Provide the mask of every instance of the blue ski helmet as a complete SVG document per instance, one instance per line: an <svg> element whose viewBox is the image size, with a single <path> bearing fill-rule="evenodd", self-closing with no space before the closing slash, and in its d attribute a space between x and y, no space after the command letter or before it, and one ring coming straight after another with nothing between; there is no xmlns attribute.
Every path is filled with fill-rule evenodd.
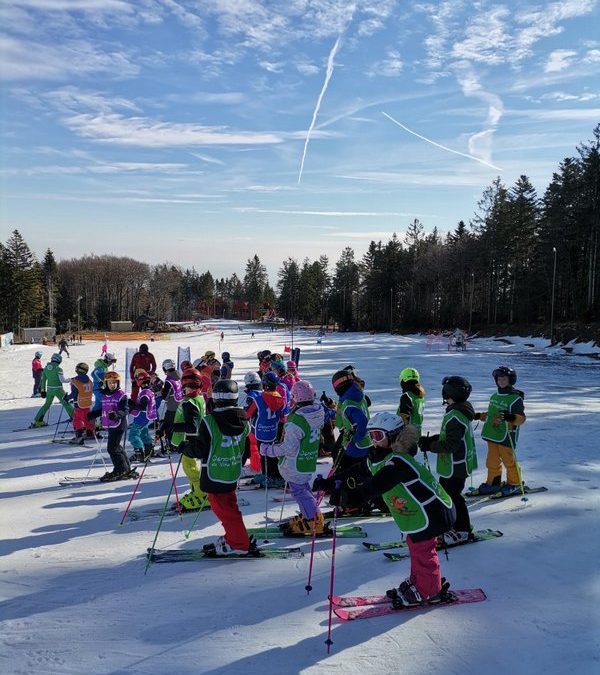
<svg viewBox="0 0 600 675"><path fill-rule="evenodd" d="M62 362L62 356L58 353L54 353L51 358L51 362L59 364Z"/></svg>
<svg viewBox="0 0 600 675"><path fill-rule="evenodd" d="M35 358L39 358L38 359L42 358L43 354L41 353L43 352L37 351L35 353Z"/></svg>

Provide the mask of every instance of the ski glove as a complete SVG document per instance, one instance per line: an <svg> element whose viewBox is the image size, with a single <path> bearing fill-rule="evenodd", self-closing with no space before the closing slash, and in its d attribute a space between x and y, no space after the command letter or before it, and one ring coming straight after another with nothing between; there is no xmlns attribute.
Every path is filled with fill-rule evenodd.
<svg viewBox="0 0 600 675"><path fill-rule="evenodd" d="M516 415L505 410L502 414L502 419L509 422L514 422L516 418Z"/></svg>
<svg viewBox="0 0 600 675"><path fill-rule="evenodd" d="M473 419L479 421L482 419L482 413L475 413Z"/></svg>
<svg viewBox="0 0 600 675"><path fill-rule="evenodd" d="M320 476L317 476L314 481L312 487L312 491L315 492L319 491L326 492L332 492L335 488L335 479L331 478L324 478Z"/></svg>
<svg viewBox="0 0 600 675"><path fill-rule="evenodd" d="M46 398L46 392L44 391L40 391L40 397L42 398Z"/></svg>
<svg viewBox="0 0 600 675"><path fill-rule="evenodd" d="M114 411L110 411L108 414L108 418L113 421L118 419L117 413Z"/></svg>
<svg viewBox="0 0 600 675"><path fill-rule="evenodd" d="M431 448L432 443L439 440L439 433L431 436L421 436L418 442L418 445L422 452L429 452Z"/></svg>

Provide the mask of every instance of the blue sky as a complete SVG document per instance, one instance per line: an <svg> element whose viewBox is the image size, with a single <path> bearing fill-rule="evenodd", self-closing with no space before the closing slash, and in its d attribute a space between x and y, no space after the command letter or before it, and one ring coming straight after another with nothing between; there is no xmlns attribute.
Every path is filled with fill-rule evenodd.
<svg viewBox="0 0 600 675"><path fill-rule="evenodd" d="M600 13L598 0L496 2L359 0L4 0L0 5L0 58L2 95L1 240L17 227L38 255L51 246L59 260L88 253L126 255L152 263L168 261L221 275L242 274L246 259L257 252L273 279L283 258L328 255L333 264L344 246L351 245L360 257L371 239L388 239L395 230L401 235L414 217L444 232L471 218L484 188L499 174L509 186L524 172L542 194L560 160L575 153L575 145L590 138L600 118Z"/></svg>

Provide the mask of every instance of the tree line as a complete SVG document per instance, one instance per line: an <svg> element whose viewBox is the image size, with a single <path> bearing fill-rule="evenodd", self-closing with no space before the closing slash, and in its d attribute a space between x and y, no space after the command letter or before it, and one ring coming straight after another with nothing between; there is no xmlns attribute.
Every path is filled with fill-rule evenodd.
<svg viewBox="0 0 600 675"><path fill-rule="evenodd" d="M111 320L134 320L143 313L162 322L220 316L256 320L276 313L289 321L320 326L335 324L346 330L406 331L456 327L480 329L497 324L546 324L550 321L592 322L598 319L600 280L598 269L600 218L600 124L593 130L593 138L577 147L577 155L563 159L543 195L539 197L525 174L508 188L498 177L484 190L475 214L467 224L462 220L444 237L435 229L428 235L419 219L411 222L403 239L394 235L388 242L372 241L362 259L356 259L353 249L346 247L331 270L326 255L315 261L287 258L278 270L276 288L269 284L267 270L256 254L247 261L243 277L215 278L210 271L200 272L169 264L151 265L126 257L91 255L57 262L50 248L39 262L17 229L0 248L0 325L4 331L34 325L54 325L60 331L82 328L109 328Z"/></svg>

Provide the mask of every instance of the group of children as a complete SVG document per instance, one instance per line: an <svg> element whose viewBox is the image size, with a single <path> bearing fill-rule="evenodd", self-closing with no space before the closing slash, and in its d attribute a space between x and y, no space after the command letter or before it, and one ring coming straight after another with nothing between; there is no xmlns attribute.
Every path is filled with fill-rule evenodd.
<svg viewBox="0 0 600 675"><path fill-rule="evenodd" d="M324 394L318 401L312 384L300 378L297 364L267 350L258 353L258 369L244 375L246 405L239 405L239 386L231 377L234 365L225 351L222 365L210 350L195 363L183 362L181 375L170 358L162 363L165 378L157 388L156 375L138 367L133 374L137 392L130 399L121 388L119 374L107 368L117 360L108 352L96 363L97 379L89 379L87 363L77 364L75 377L67 381L60 367L61 357L56 353L42 371L38 390L46 399L34 422L39 421L56 396L73 419L76 433L94 434L93 420L101 416L102 427L108 430L108 450L115 468L100 480L115 480L137 476L123 449L122 441L130 415L129 437L139 461L147 461L154 444L147 427L158 418L157 392L164 412L154 436L182 455L181 464L192 489L180 501L184 509L195 510L209 506L223 525L226 534L205 548L209 554L251 553L253 548L238 507L236 491L242 468L249 459L257 472L253 481L265 487L288 485L301 513L282 525L288 534L324 533L326 526L319 504L326 492L331 505L359 513L366 507L387 510L406 536L411 558L411 576L390 593L400 606L444 601L448 585L442 582L437 547L467 542L473 533L463 492L466 480L477 466L473 421L483 420L482 437L488 442L487 480L478 487L479 495L500 492L507 496L522 489L522 478L515 450L520 426L525 422L524 394L516 388L515 370L504 365L492 371L497 387L486 412L475 412L469 400L472 385L462 376L444 377L441 395L446 407L438 435L422 435L425 394L417 369L407 367L399 374L402 392L396 414L381 412L370 416L365 384L351 364L335 373L331 381L339 400L335 403ZM339 435L333 453L334 463L329 477L311 482L326 428L333 416ZM437 455L437 481L429 466L428 453ZM507 483L501 484L502 464L507 470ZM64 396L63 382L71 383L71 393ZM423 453L424 463L417 460L418 449Z"/></svg>
<svg viewBox="0 0 600 675"><path fill-rule="evenodd" d="M350 367L335 374L331 382L340 398L340 427L345 435L345 461L336 461L331 478L316 480L313 489L330 491L330 504L345 508L359 507L381 496L399 528L406 535L411 559L410 577L388 593L396 605L404 607L445 601L449 585L441 576L437 548L467 542L473 535L468 511L463 494L466 480L478 465L472 424L475 419L485 421L481 435L488 442L487 480L477 488L479 494L499 493L508 496L523 489L522 476L515 452L519 428L525 421L524 394L514 387L517 375L512 368L501 366L492 372L498 390L492 395L487 412L476 413L468 400L472 390L470 383L462 376L446 376L442 382L442 395L446 408L439 434L423 436L421 432L425 392L419 382L419 373L413 368L404 369L400 376L402 392L397 414L377 413L369 418L360 379ZM429 467L427 452L437 454L438 482ZM501 484L502 463L506 467L507 483ZM424 464L416 460L417 448L424 453Z"/></svg>

